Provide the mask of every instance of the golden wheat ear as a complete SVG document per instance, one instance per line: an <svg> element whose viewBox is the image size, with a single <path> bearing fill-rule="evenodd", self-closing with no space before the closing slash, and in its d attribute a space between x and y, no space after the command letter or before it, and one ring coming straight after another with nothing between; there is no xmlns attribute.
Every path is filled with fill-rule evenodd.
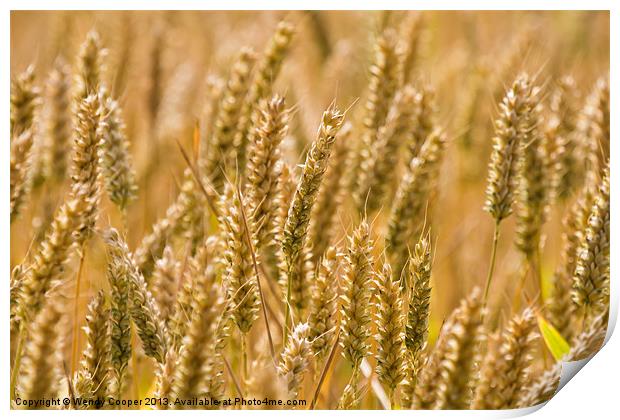
<svg viewBox="0 0 620 420"><path fill-rule="evenodd" d="M26 202L36 174L41 169L35 142L35 136L36 132L33 123L38 115L38 110L41 104L39 88L34 84L34 66L29 66L25 71L11 80L10 113L10 130L11 134L10 157L10 216L11 223L16 220Z"/></svg>
<svg viewBox="0 0 620 420"><path fill-rule="evenodd" d="M311 344L308 338L310 331L308 324L304 323L298 325L294 328L281 357L281 361L278 367L278 373L285 379L287 386L287 394L289 398L293 399L298 397L303 385L304 373L310 363L312 353L311 348Z"/></svg>
<svg viewBox="0 0 620 420"><path fill-rule="evenodd" d="M104 292L100 290L91 301L88 307L88 311L86 317L86 325L84 330L86 335L87 344L83 354L80 370L86 371L81 376L85 378L90 378L94 386L92 390L94 398L100 398L104 400L111 396L112 386L111 364L110 363L111 352L110 317L110 311L106 304Z"/></svg>
<svg viewBox="0 0 620 420"><path fill-rule="evenodd" d="M260 113L255 130L254 142L248 145L248 166L246 170L247 181L246 186L248 206L249 212L256 222L257 249L262 250L268 245L274 245L273 238L277 208L277 202L276 198L278 187L277 183L281 167L279 163L282 153L280 149L280 145L287 133L290 110L286 109L284 98L277 94L268 100L262 100L259 107Z"/></svg>
<svg viewBox="0 0 620 420"><path fill-rule="evenodd" d="M536 318L532 309L528 308L521 313L514 316L503 332L498 346L488 352L480 368L480 375L471 405L472 409L482 409L513 408L517 406L526 389L531 383L531 372L534 350L538 338Z"/></svg>
<svg viewBox="0 0 620 420"><path fill-rule="evenodd" d="M63 347L63 330L65 326L65 320L58 301L58 295L48 300L30 326L29 341L24 350L23 360L21 369L22 375L19 380L19 394L21 398L26 398L34 400L59 397L62 374L62 357L58 349Z"/></svg>
<svg viewBox="0 0 620 420"><path fill-rule="evenodd" d="M329 351L329 346L332 342L336 333L337 317L338 280L337 275L338 267L340 262L335 247L329 247L321 259L311 292L311 297L309 321L310 331L309 338L311 342L314 355L317 369Z"/></svg>
<svg viewBox="0 0 620 420"><path fill-rule="evenodd" d="M100 151L100 159L101 171L109 198L122 212L126 211L128 205L136 198L137 186L131 158L129 151L129 142L125 133L125 124L122 117L122 111L117 101L113 99L103 89L99 92L101 107L101 120L99 127L101 140Z"/></svg>
<svg viewBox="0 0 620 420"><path fill-rule="evenodd" d="M394 276L388 263L384 263L381 272L376 273L379 293L379 302L376 317L376 324L378 349L376 357L377 361L376 370L380 383L386 388L391 407L394 405L394 395L395 391L405 376L405 359L404 332L405 328L403 306L403 301L400 288L400 282Z"/></svg>
<svg viewBox="0 0 620 420"><path fill-rule="evenodd" d="M372 308L370 304L373 288L374 258L372 254L373 245L368 224L364 219L348 239L348 247L345 255L341 317L341 342L343 355L353 368L354 375L358 372L363 359L370 354L370 345Z"/></svg>
<svg viewBox="0 0 620 420"><path fill-rule="evenodd" d="M409 255L408 250L410 238L418 238L425 219L424 214L429 200L437 184L439 176L439 168L443 157L446 144L446 136L440 131L434 131L426 140L420 152L420 156L411 160L401 181L392 205L387 226L386 243L387 253L395 273L403 273Z"/></svg>
<svg viewBox="0 0 620 420"><path fill-rule="evenodd" d="M251 127L258 121L259 109L258 109L261 99L268 99L272 94L273 86L280 72L284 60L289 53L294 33L294 25L282 20L278 25L274 34L270 40L258 64L245 101L241 109L234 139L235 157L232 162L238 162L238 167L243 171L246 161L247 145L253 142L252 138L255 134Z"/></svg>
<svg viewBox="0 0 620 420"><path fill-rule="evenodd" d="M212 135L208 142L209 152L206 156L204 166L204 172L211 180L213 184L218 190L223 186L225 170L235 166L236 152L234 141L236 133L236 128L240 122L245 104L246 96L251 84L251 72L257 56L252 49L244 48L232 65L227 83L221 95L221 99L213 120Z"/></svg>
<svg viewBox="0 0 620 420"><path fill-rule="evenodd" d="M587 320L608 312L609 304L610 259L610 208L609 163L604 170L604 174L590 210L585 229L581 236L573 280L573 300L577 308Z"/></svg>
<svg viewBox="0 0 620 420"><path fill-rule="evenodd" d="M129 299L128 310L131 318L134 322L146 355L152 357L159 363L163 363L165 355L169 346L169 337L155 300L147 289L146 282L135 263L127 245L118 232L112 228L105 233L105 239L108 253L109 277L116 278L119 282L126 283L128 301Z"/></svg>

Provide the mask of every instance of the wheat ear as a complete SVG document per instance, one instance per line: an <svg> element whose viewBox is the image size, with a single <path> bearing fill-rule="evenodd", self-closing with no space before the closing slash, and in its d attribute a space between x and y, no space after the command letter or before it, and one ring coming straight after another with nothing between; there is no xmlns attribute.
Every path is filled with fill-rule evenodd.
<svg viewBox="0 0 620 420"><path fill-rule="evenodd" d="M363 130L361 141L361 147L357 158L359 167L358 174L362 174L368 171L375 152L377 137L379 130L383 125L387 116L390 104L400 83L401 75L401 62L400 53L396 40L396 34L391 30L387 30L378 37L374 44L373 59L370 69L367 98L364 107ZM359 209L364 209L366 186L361 179L362 183L356 182L356 193L355 198Z"/></svg>
<svg viewBox="0 0 620 420"><path fill-rule="evenodd" d="M260 115L253 138L254 142L248 145L249 151L248 155L247 182L246 188L249 213L252 214L257 226L256 234L257 240L257 249L262 249L273 241L273 236L275 229L275 220L277 209L277 186L279 174L281 167L279 160L281 156L280 145L288 130L289 111L285 107L284 98L275 94L270 100L261 101L259 109Z"/></svg>
<svg viewBox="0 0 620 420"><path fill-rule="evenodd" d="M343 355L353 368L354 376L358 371L363 358L369 355L371 330L370 331L371 313L370 304L373 286L373 244L370 234L370 228L366 221L362 221L348 240L348 247L346 252L344 264L343 291L342 300L341 343L343 350Z"/></svg>
<svg viewBox="0 0 620 420"><path fill-rule="evenodd" d="M88 32L85 40L80 47L77 64L77 69L75 78L76 85L75 98L78 103L90 95L96 94L102 86L102 74L105 70L104 65L104 59L107 54L107 50L103 48L100 36L94 29Z"/></svg>
<svg viewBox="0 0 620 420"><path fill-rule="evenodd" d="M55 64L53 69L48 78L46 88L46 97L48 105L46 117L46 131L48 139L48 153L45 162L47 167L46 171L53 181L59 184L64 181L67 172L70 140L71 138L71 121L70 74L69 66L62 59L58 59Z"/></svg>
<svg viewBox="0 0 620 420"><path fill-rule="evenodd" d="M531 382L530 371L533 358L533 352L538 336L536 332L536 319L533 311L529 308L514 317L504 331L499 348L494 351L490 351L481 366L480 376L471 408L476 409L488 409L511 408L516 407L526 388Z"/></svg>
<svg viewBox="0 0 620 420"><path fill-rule="evenodd" d="M36 110L40 104L40 91L34 84L35 75L33 66L29 66L26 70L11 80L10 92L10 130L11 136L18 136L22 133L32 128L35 117Z"/></svg>
<svg viewBox="0 0 620 420"><path fill-rule="evenodd" d="M209 392L208 386L210 358L214 357L213 352L216 341L216 331L218 320L223 308L224 301L217 285L210 284L206 281L206 276L202 276L197 282L196 296L193 303L193 309L187 332L180 350L179 359L175 371L171 393L174 398L194 398L199 397ZM183 408L178 405L174 408Z"/></svg>
<svg viewBox="0 0 620 420"><path fill-rule="evenodd" d="M515 197L519 183L518 173L519 165L519 148L526 147L523 143L523 138L527 133L528 127L527 123L530 106L531 85L527 75L520 75L508 90L499 105L499 116L495 122L495 134L493 138L493 149L489 165L484 210L490 213L494 220L494 230L491 256L484 294L484 301L486 306L495 267L496 254L501 222L512 214Z"/></svg>
<svg viewBox="0 0 620 420"><path fill-rule="evenodd" d="M234 169L235 161L234 139L239 121L251 80L251 70L256 59L254 51L248 48L243 48L232 66L228 80L214 118L213 127L213 135L209 142L210 151L206 158L205 167L205 172L217 188L221 187L224 179L225 170Z"/></svg>
<svg viewBox="0 0 620 420"><path fill-rule="evenodd" d="M168 347L168 336L155 301L147 289L143 276L139 271L125 242L115 229L110 229L105 236L107 247L110 270L119 276L123 276L128 285L129 313L135 324L146 355L153 357L158 363L163 363Z"/></svg>
<svg viewBox="0 0 620 420"><path fill-rule="evenodd" d="M99 291L88 306L88 312L86 316L86 324L85 329L87 344L81 364L81 369L85 370L93 383L93 395L98 398L105 399L110 395L111 388L110 355L111 348L110 331L110 312L106 305L104 291Z"/></svg>
<svg viewBox="0 0 620 420"><path fill-rule="evenodd" d="M610 208L609 165L607 165L597 193L594 198L594 203L590 212L584 234L578 251L573 283L573 300L579 309L583 310L587 317L595 316L608 311L609 299L610 264L609 258L610 246Z"/></svg>
<svg viewBox="0 0 620 420"><path fill-rule="evenodd" d="M526 79L526 82L529 86L527 92L527 107L523 122L523 135L520 140L518 168L518 179L516 217L516 246L525 256L530 263L535 267L535 258L539 251L541 230L548 204L548 186L547 157L540 131L540 121L539 88L532 85L532 80Z"/></svg>
<svg viewBox="0 0 620 420"><path fill-rule="evenodd" d="M311 213L308 235L308 243L313 245L311 251L313 258L318 259L325 253L329 245L335 239L337 232L339 212L347 193L347 179L350 174L350 167L352 155L351 151L352 124L346 121L338 133L328 167Z"/></svg>
<svg viewBox="0 0 620 420"><path fill-rule="evenodd" d="M312 353L311 348L311 344L308 338L310 331L310 327L305 324L299 324L294 328L290 337L282 354L281 361L278 367L278 374L283 377L287 386L287 392L288 398L293 399L298 398L302 388L305 371L309 365Z"/></svg>
<svg viewBox="0 0 620 420"><path fill-rule="evenodd" d="M437 182L439 169L446 141L445 136L440 132L436 131L431 134L425 142L419 156L411 161L397 191L391 210L388 223L388 229L386 239L386 246L394 272L400 277L408 258L407 248L410 237L418 237L424 221L424 216L427 203Z"/></svg>
<svg viewBox="0 0 620 420"><path fill-rule="evenodd" d="M61 392L60 386L62 375L62 357L58 349L62 348L64 319L57 300L49 299L30 326L30 340L25 349L22 368L23 375L20 380L19 396L24 399L38 400L48 398L56 398Z"/></svg>
<svg viewBox="0 0 620 420"><path fill-rule="evenodd" d="M312 344L312 350L315 356L315 360L317 365L326 357L330 346L336 333L335 329L337 324L337 310L338 284L337 273L339 262L335 247L329 247L321 259L317 274L312 289L310 308L309 323L310 330L309 337Z"/></svg>
<svg viewBox="0 0 620 420"><path fill-rule="evenodd" d="M426 364L420 373L420 378L415 391L414 408L423 409L464 409L468 407L472 398L472 391L479 362L478 353L480 344L482 340L482 305L480 289L475 289L449 317L444 324L441 335Z"/></svg>
<svg viewBox="0 0 620 420"><path fill-rule="evenodd" d="M152 291L159 308L165 324L169 327L169 323L172 316L177 293L177 286L179 283L181 272L180 262L175 258L173 250L170 246L166 246L162 256L155 264L155 270L153 274L152 287Z"/></svg>
<svg viewBox="0 0 620 420"><path fill-rule="evenodd" d="M403 302L400 291L400 284L398 279L394 278L389 264L384 263L382 270L377 275L377 279L379 295L379 300L376 318L377 341L378 345L376 371L380 382L387 390L390 405L394 405L394 392L405 376L404 316L403 309Z"/></svg>
<svg viewBox="0 0 620 420"><path fill-rule="evenodd" d="M327 168L332 147L344 120L344 114L334 106L330 106L323 114L321 124L318 130L317 137L307 155L302 174L289 209L284 229L282 247L286 263L287 283L285 329L288 330L289 316L289 306L299 308L304 300L302 296L292 296L292 289L301 291L310 289L301 283L303 279L300 270L301 257L305 244L308 227L312 209L315 202L325 172ZM287 334L285 330L285 338Z"/></svg>
<svg viewBox="0 0 620 420"><path fill-rule="evenodd" d="M252 80L248 94L240 113L235 135L234 140L234 148L236 152L235 159L238 163L239 168L245 168L246 150L247 144L252 142L249 138L254 135L252 128L253 124L258 120L258 107L261 99L269 98L271 96L273 85L279 74L284 60L288 54L294 32L293 26L285 21L281 21L278 25L274 34L270 40L257 67L255 74Z"/></svg>
<svg viewBox="0 0 620 420"><path fill-rule="evenodd" d="M129 151L129 142L125 133L125 126L122 116L122 111L117 101L113 99L103 90L101 96L101 111L102 119L99 127L101 140L100 159L101 171L110 200L123 212L135 197L138 189Z"/></svg>

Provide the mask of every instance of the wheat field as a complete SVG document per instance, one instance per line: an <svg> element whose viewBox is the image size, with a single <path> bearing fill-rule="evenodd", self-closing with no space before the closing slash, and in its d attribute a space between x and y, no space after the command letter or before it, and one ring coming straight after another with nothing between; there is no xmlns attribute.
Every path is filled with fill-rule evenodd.
<svg viewBox="0 0 620 420"><path fill-rule="evenodd" d="M557 390L562 361L584 359L600 349L609 319L610 168L609 12L322 11L244 12L15 12L11 12L10 183L10 261L11 407L15 409L499 409L530 407L549 400Z"/></svg>

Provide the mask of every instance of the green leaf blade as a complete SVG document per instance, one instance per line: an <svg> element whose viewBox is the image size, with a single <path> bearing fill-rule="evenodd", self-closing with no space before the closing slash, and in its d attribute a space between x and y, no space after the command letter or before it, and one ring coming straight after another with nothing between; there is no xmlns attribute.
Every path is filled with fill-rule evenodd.
<svg viewBox="0 0 620 420"><path fill-rule="evenodd" d="M570 351L570 346L558 331L540 315L537 318L540 332L547 347L557 361L561 361Z"/></svg>

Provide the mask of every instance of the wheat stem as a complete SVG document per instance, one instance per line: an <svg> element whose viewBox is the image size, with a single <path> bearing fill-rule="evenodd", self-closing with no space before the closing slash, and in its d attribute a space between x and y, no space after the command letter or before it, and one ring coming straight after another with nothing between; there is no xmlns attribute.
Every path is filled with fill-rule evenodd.
<svg viewBox="0 0 620 420"><path fill-rule="evenodd" d="M242 359L242 363L241 380L244 387L247 385L249 378L248 364L247 343L247 333L241 333L240 348Z"/></svg>
<svg viewBox="0 0 620 420"><path fill-rule="evenodd" d="M252 262L256 277L259 292L262 311L265 325L268 337L270 353L274 366L276 366L276 362L275 353L271 331L267 314L266 305L263 294L258 266L254 247L251 240L242 196L241 191L237 185L237 194L239 199L242 219L244 226L244 237L248 245L252 259Z"/></svg>
<svg viewBox="0 0 620 420"><path fill-rule="evenodd" d="M486 307L490 288L495 267L497 249L499 237L499 226L500 222L496 221L494 225L493 241L491 254L485 289L483 300L483 307Z"/></svg>
<svg viewBox="0 0 620 420"><path fill-rule="evenodd" d="M10 392L11 396L11 400L15 400L17 379L19 373L23 352L23 346L25 341L26 335L25 323L23 321L20 326L20 327L17 345L15 355L15 359L13 364L13 368L11 373Z"/></svg>
<svg viewBox="0 0 620 420"><path fill-rule="evenodd" d="M75 374L76 370L78 355L78 346L79 324L78 320L79 310L79 300L81 280L86 250L83 246L80 253L80 257L76 281L74 303L73 337L72 342L71 374L72 377Z"/></svg>
<svg viewBox="0 0 620 420"><path fill-rule="evenodd" d="M319 395L321 390L322 385L326 377L330 367L337 352L338 345L340 336L340 328L338 325L336 328L336 335L330 353L321 373L320 377L314 392L312 401L309 408L311 410L313 410L316 404Z"/></svg>

